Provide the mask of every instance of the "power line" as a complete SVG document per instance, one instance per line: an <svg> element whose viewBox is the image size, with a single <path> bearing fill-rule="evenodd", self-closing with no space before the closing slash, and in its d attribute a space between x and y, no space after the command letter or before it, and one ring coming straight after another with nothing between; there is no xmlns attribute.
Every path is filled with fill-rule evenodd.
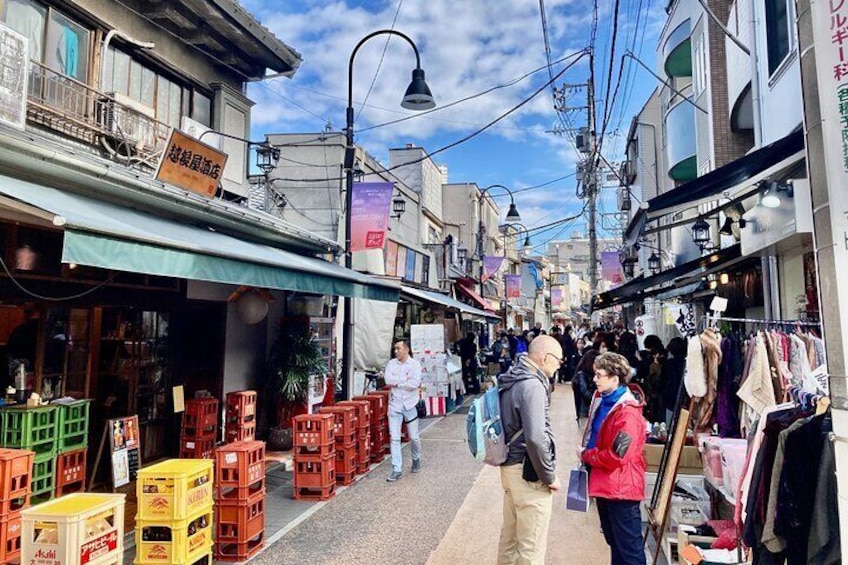
<svg viewBox="0 0 848 565"><path fill-rule="evenodd" d="M363 101L360 106L358 113L357 111L356 119L358 119L362 112L375 84L383 63L389 43L392 38L393 34L387 34L386 40L373 78ZM395 27L402 4L403 4L403 0L399 0L390 28L393 32Z"/></svg>

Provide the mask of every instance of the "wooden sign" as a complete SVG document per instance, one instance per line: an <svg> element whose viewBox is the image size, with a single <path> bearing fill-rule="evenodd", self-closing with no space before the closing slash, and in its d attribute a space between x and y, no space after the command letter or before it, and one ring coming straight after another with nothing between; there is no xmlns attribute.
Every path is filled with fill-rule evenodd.
<svg viewBox="0 0 848 565"><path fill-rule="evenodd" d="M220 179L223 174L227 159L226 154L189 136L175 128L172 132L159 164L156 176L158 180L211 198L215 196Z"/></svg>

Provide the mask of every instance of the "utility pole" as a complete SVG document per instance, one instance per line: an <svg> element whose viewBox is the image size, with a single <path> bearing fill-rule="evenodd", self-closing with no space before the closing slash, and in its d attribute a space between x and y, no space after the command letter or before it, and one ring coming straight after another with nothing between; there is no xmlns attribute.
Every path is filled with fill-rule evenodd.
<svg viewBox="0 0 848 565"><path fill-rule="evenodd" d="M589 249L590 262L589 269L589 281L592 295L598 292L598 274L597 270L598 258L596 225L597 219L597 178L596 165L598 160L596 155L597 147L595 112L594 79L594 50L592 49L589 54L590 73L587 86L588 100L588 117L589 157L584 179L585 191L587 198Z"/></svg>

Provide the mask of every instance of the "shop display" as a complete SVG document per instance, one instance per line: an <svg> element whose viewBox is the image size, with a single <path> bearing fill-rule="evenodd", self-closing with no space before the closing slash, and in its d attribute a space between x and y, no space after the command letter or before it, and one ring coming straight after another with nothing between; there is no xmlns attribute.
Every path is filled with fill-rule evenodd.
<svg viewBox="0 0 848 565"><path fill-rule="evenodd" d="M125 494L76 493L26 509L21 512L23 542L21 552L21 562L26 563L40 563L44 556L50 556L50 563L56 565L101 565L121 563L123 558Z"/></svg>
<svg viewBox="0 0 848 565"><path fill-rule="evenodd" d="M215 493L215 507L217 519L215 526L215 556L217 560L243 562L256 554L261 548L264 542L265 464L265 443L258 441L241 441L219 447L215 452L216 468Z"/></svg>

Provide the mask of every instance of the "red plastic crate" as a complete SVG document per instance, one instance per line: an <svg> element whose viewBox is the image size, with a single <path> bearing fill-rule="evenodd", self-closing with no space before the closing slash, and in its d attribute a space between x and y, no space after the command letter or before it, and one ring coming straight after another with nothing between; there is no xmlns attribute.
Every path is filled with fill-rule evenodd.
<svg viewBox="0 0 848 565"><path fill-rule="evenodd" d="M337 402L334 406L353 406L357 408L357 422L356 427L360 430L367 429L370 427L371 403L366 400L352 400Z"/></svg>
<svg viewBox="0 0 848 565"><path fill-rule="evenodd" d="M335 459L332 458L320 461L294 461L294 484L295 488L325 488L335 483Z"/></svg>
<svg viewBox="0 0 848 565"><path fill-rule="evenodd" d="M357 448L355 444L347 447L336 447L336 453L335 464L337 476L355 471L357 462Z"/></svg>
<svg viewBox="0 0 848 565"><path fill-rule="evenodd" d="M356 416L357 411L355 407L349 406L331 406L319 408L319 413L326 414L333 414L335 419L334 431L337 444L340 437L348 437L355 433L357 421Z"/></svg>
<svg viewBox="0 0 848 565"><path fill-rule="evenodd" d="M254 421L250 423L247 423L235 425L230 425L228 422L225 432L225 439L226 443L230 443L255 440L255 432L256 426Z"/></svg>
<svg viewBox="0 0 848 565"><path fill-rule="evenodd" d="M255 421L257 402L257 395L256 391L248 390L243 391L237 391L228 393L226 397L226 423L245 423Z"/></svg>
<svg viewBox="0 0 848 565"><path fill-rule="evenodd" d="M323 501L332 498L335 494L335 484L330 485L330 486L322 488L305 488L295 487L294 489L293 496L294 500L302 500Z"/></svg>
<svg viewBox="0 0 848 565"><path fill-rule="evenodd" d="M190 399L186 401L185 411L182 422L183 428L205 428L218 426L218 400L214 398L202 398L200 399Z"/></svg>
<svg viewBox="0 0 848 565"><path fill-rule="evenodd" d="M68 494L81 492L85 492L85 478L75 483L71 483L60 487L56 487L54 493L54 497L57 498Z"/></svg>
<svg viewBox="0 0 848 565"><path fill-rule="evenodd" d="M215 522L216 534L216 544L237 543L245 543L254 538L264 530L264 515L265 491L262 490L243 500L216 501L216 508L217 514Z"/></svg>
<svg viewBox="0 0 848 565"><path fill-rule="evenodd" d="M331 414L308 414L294 417L294 447L312 447L330 445L334 443L334 416Z"/></svg>
<svg viewBox="0 0 848 565"><path fill-rule="evenodd" d="M370 405L370 422L372 426L379 423L387 418L387 409L388 405L384 396L377 394L370 394L362 396L356 396L351 399L353 400L368 401Z"/></svg>
<svg viewBox="0 0 848 565"><path fill-rule="evenodd" d="M225 445L215 450L216 465L215 496L216 500L239 499L244 499L264 489L265 483L265 443L260 441L246 441Z"/></svg>
<svg viewBox="0 0 848 565"><path fill-rule="evenodd" d="M212 426L198 427L182 426L181 431L181 437L188 439L196 439L200 440L207 439L215 439L217 435L217 425Z"/></svg>
<svg viewBox="0 0 848 565"><path fill-rule="evenodd" d="M346 473L336 473L336 484L343 486L348 486L352 484L355 480L356 470Z"/></svg>
<svg viewBox="0 0 848 565"><path fill-rule="evenodd" d="M56 474L55 483L57 490L62 487L84 481L86 474L86 465L87 447L79 450L58 454L56 464Z"/></svg>
<svg viewBox="0 0 848 565"><path fill-rule="evenodd" d="M34 455L34 451L0 448L0 500L8 500L17 499L28 495L31 491L31 474Z"/></svg>
<svg viewBox="0 0 848 565"><path fill-rule="evenodd" d="M22 539L22 523L20 514L13 516L0 518L0 563L9 563L20 558Z"/></svg>
<svg viewBox="0 0 848 565"><path fill-rule="evenodd" d="M317 446L310 446L294 447L293 451L294 461L318 461L335 457L335 444L327 444L329 445Z"/></svg>
<svg viewBox="0 0 848 565"><path fill-rule="evenodd" d="M264 530L256 538L244 543L216 544L215 559L218 561L243 563L260 551L264 543Z"/></svg>
<svg viewBox="0 0 848 565"><path fill-rule="evenodd" d="M180 438L179 458L184 459L211 459L213 456L215 444L214 438L210 439Z"/></svg>

